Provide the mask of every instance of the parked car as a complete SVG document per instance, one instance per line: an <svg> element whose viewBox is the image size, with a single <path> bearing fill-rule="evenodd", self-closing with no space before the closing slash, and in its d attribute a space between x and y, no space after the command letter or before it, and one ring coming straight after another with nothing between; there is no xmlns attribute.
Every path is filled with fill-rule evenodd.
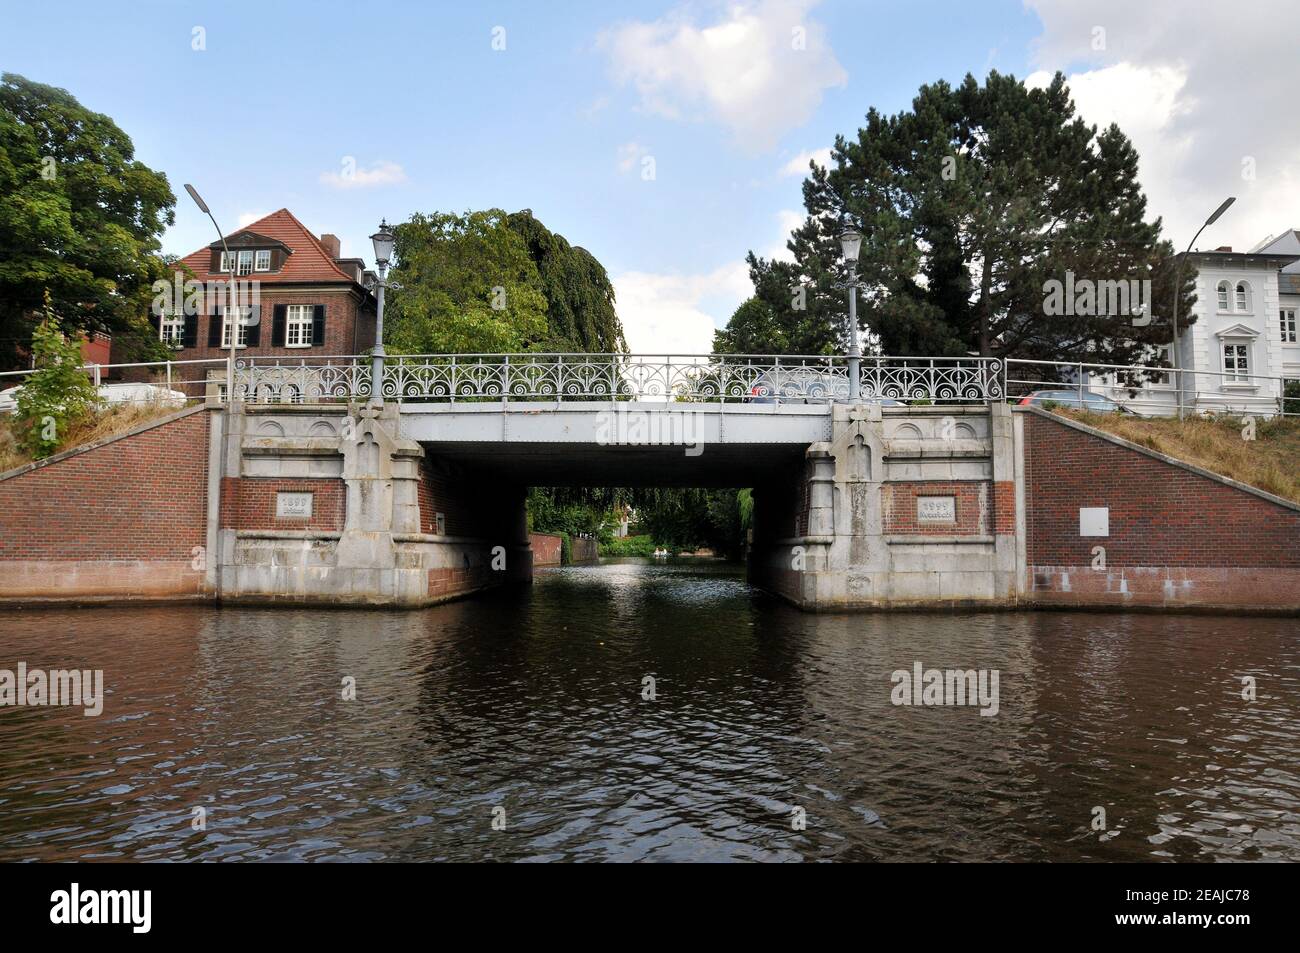
<svg viewBox="0 0 1300 953"><path fill-rule="evenodd" d="M186 394L182 391L145 383L119 383L101 385L98 389L99 396L107 404L130 402L135 403L156 403L166 406L179 408L185 406ZM0 413L12 413L16 411L18 396L22 388L22 384L0 391Z"/></svg>
<svg viewBox="0 0 1300 953"><path fill-rule="evenodd" d="M748 396L744 398L744 403L765 404L781 403L786 404L824 403L828 401L845 402L849 399L847 378L828 373L819 369L794 366L761 374L752 385ZM872 397L862 397L863 403L880 403L885 406L904 406L901 402L890 398Z"/></svg>
<svg viewBox="0 0 1300 953"><path fill-rule="evenodd" d="M1132 415L1132 411L1098 393L1086 390L1082 392L1082 403L1080 399L1080 391L1076 389L1037 390L1017 401L1021 405L1043 406L1050 403L1097 413L1119 413Z"/></svg>

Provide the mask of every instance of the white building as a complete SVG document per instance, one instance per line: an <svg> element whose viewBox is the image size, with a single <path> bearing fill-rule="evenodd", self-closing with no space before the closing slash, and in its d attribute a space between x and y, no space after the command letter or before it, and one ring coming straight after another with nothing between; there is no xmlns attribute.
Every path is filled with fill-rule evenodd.
<svg viewBox="0 0 1300 953"><path fill-rule="evenodd" d="M1288 230L1279 237L1266 239L1249 252L1234 252L1230 247L1188 253L1183 268L1196 270L1194 324L1180 322L1179 349L1184 407L1188 413L1257 413L1266 415L1277 412L1285 379L1300 380L1300 231ZM1173 374L1139 388L1117 385L1112 379L1094 383L1092 388L1144 415L1174 413L1175 393Z"/></svg>

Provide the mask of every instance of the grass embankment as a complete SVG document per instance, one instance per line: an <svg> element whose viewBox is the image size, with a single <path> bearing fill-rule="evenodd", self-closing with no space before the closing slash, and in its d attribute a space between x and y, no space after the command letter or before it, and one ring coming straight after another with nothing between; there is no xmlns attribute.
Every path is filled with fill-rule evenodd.
<svg viewBox="0 0 1300 953"><path fill-rule="evenodd" d="M1053 412L1163 454L1300 504L1300 418L1255 419L1255 440L1243 439L1244 422L1238 417L1194 417L1183 420L1160 418L1149 419L1117 414L1098 414L1057 407Z"/></svg>
<svg viewBox="0 0 1300 953"><path fill-rule="evenodd" d="M70 425L60 441L57 453L119 435L155 419L175 413L180 408L160 402L126 402L106 405L85 418ZM17 429L17 420L14 414L0 414L0 473L31 463L33 458L22 444Z"/></svg>

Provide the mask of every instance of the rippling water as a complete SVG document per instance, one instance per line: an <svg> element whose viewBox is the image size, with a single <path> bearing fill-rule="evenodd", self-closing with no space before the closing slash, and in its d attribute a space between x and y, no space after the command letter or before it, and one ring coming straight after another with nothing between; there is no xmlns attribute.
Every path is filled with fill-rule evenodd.
<svg viewBox="0 0 1300 953"><path fill-rule="evenodd" d="M0 859L541 860L1005 860L1300 859L1300 628L1296 620L1103 614L805 615L747 588L734 566L626 562L540 573L533 588L410 613L186 607L0 611L0 668L103 668L108 694L102 717L85 718L79 709L0 708ZM999 712L983 718L976 707L894 707L890 673L919 661L926 667L1000 670ZM1242 700L1242 677L1256 678L1257 700ZM356 701L341 700L343 678L356 678ZM206 809L206 831L191 830L194 807ZM1092 831L1095 806L1106 809L1106 832ZM806 811L806 830L792 830L792 809ZM654 677L655 700L642 700L645 677ZM494 808L504 808L505 830L493 829Z"/></svg>

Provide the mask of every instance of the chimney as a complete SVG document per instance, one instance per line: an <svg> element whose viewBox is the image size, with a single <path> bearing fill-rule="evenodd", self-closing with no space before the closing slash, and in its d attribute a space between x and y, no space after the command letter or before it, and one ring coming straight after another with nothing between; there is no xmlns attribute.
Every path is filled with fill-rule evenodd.
<svg viewBox="0 0 1300 953"><path fill-rule="evenodd" d="M341 245L340 240L337 236L327 233L322 233L320 237L320 241L332 259L338 259L341 254Z"/></svg>
<svg viewBox="0 0 1300 953"><path fill-rule="evenodd" d="M1233 251L1232 246L1220 246L1214 250L1217 252L1230 253Z"/></svg>

